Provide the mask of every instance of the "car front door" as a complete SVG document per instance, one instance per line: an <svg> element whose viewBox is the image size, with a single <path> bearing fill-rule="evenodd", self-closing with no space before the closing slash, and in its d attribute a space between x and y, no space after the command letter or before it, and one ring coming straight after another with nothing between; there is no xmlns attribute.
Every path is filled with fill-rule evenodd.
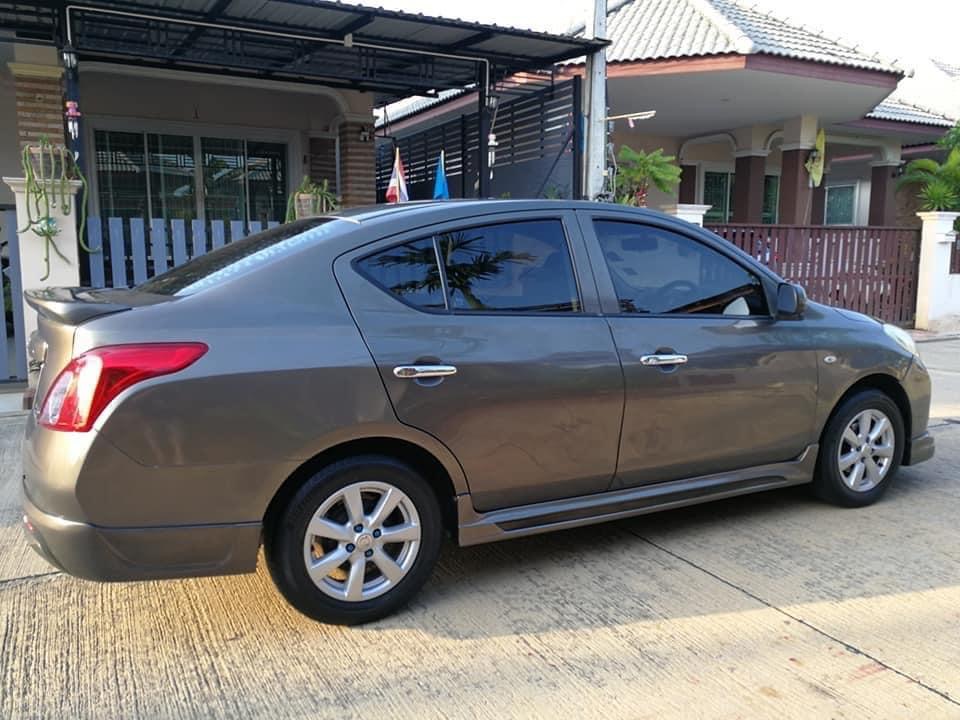
<svg viewBox="0 0 960 720"><path fill-rule="evenodd" d="M400 421L428 432L446 444L463 466L475 508L482 511L603 491L611 484L615 469L623 407L623 378L617 352L599 305L595 283L573 211L549 214L514 213L451 223L378 242L337 260L336 276L376 364Z"/></svg>
<svg viewBox="0 0 960 720"><path fill-rule="evenodd" d="M817 390L816 357L803 321L776 320L772 315L773 291L735 251L673 221L637 221L637 216L613 212L577 212L594 266L602 303L619 351L625 378L626 402L618 468L613 487L628 487L711 474L795 459L813 442Z"/></svg>

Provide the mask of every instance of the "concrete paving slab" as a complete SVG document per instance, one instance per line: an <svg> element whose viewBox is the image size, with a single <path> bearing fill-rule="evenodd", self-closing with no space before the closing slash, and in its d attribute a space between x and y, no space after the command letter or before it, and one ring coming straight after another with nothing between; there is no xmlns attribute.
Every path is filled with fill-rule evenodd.
<svg viewBox="0 0 960 720"><path fill-rule="evenodd" d="M960 703L960 533L956 519L960 513L960 482L955 469L960 453L960 425L942 425L934 429L939 455L926 464L902 470L895 484L882 501L872 507L854 510L828 507L804 495L803 489L704 506L684 514L681 521L667 513L636 522L629 527L654 544L755 597L877 659L881 664L937 689Z"/></svg>
<svg viewBox="0 0 960 720"><path fill-rule="evenodd" d="M5 717L371 717L670 717L951 717L960 708L903 675L879 670L873 660L643 541L621 527L615 527L447 553L436 576L412 609L386 621L360 629L323 627L301 617L279 600L263 570L250 577L102 586L62 576L0 585L0 619L4 640L0 713Z"/></svg>

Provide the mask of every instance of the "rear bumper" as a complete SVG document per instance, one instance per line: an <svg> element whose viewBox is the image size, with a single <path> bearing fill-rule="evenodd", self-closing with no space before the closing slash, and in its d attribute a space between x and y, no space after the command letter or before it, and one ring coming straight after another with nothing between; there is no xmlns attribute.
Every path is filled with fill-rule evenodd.
<svg viewBox="0 0 960 720"><path fill-rule="evenodd" d="M260 522L218 525L130 528L105 528L70 520L41 511L25 496L23 500L23 528L31 546L51 564L69 574L90 580L105 581L140 580L254 572L261 529Z"/></svg>
<svg viewBox="0 0 960 720"><path fill-rule="evenodd" d="M911 440L907 454L904 458L903 465L913 465L930 459L934 456L935 450L935 443L934 439L929 432L924 432L923 434Z"/></svg>

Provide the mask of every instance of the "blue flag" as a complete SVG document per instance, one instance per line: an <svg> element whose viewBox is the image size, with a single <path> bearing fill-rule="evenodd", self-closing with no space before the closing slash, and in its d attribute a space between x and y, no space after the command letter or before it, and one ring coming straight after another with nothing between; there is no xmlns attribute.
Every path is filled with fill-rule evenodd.
<svg viewBox="0 0 960 720"><path fill-rule="evenodd" d="M444 152L442 149L438 159L435 175L435 182L433 194L433 199L449 199L450 197L446 174L444 164Z"/></svg>

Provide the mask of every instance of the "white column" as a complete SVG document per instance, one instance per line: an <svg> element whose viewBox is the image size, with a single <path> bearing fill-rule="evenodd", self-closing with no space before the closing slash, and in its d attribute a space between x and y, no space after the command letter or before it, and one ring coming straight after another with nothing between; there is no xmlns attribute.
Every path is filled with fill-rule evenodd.
<svg viewBox="0 0 960 720"><path fill-rule="evenodd" d="M49 247L49 273L45 255L45 240L30 229L24 229L28 218L26 183L24 178L3 177L3 181L14 191L18 227L17 231L20 254L21 287L25 290L53 287L74 287L80 285L80 272L76 223L76 195L82 184L78 181L70 181L71 195L71 215L64 215L60 206L50 208L50 217L60 230L53 240L58 250L66 259L57 254L53 247ZM25 326L24 341L28 342L37 325L36 313L30 307L25 307L24 316ZM47 190L52 196L60 190L51 186ZM36 215L35 207L32 213Z"/></svg>
<svg viewBox="0 0 960 720"><path fill-rule="evenodd" d="M602 190L607 166L607 138L606 52L604 47L587 57L584 89L586 114L586 151L584 159L584 194L586 199L593 201ZM607 4L606 0L588 0L592 9L586 27L586 37L593 39L606 39L606 26Z"/></svg>
<svg viewBox="0 0 960 720"><path fill-rule="evenodd" d="M954 221L960 216L959 212L921 212L916 214L923 220L918 277L916 317L915 324L916 329L932 330L951 329L955 325L960 326L960 275L950 275L951 247L956 238L953 229Z"/></svg>
<svg viewBox="0 0 960 720"><path fill-rule="evenodd" d="M665 213L702 227L704 215L713 205L691 204L667 204L661 206L661 210Z"/></svg>

